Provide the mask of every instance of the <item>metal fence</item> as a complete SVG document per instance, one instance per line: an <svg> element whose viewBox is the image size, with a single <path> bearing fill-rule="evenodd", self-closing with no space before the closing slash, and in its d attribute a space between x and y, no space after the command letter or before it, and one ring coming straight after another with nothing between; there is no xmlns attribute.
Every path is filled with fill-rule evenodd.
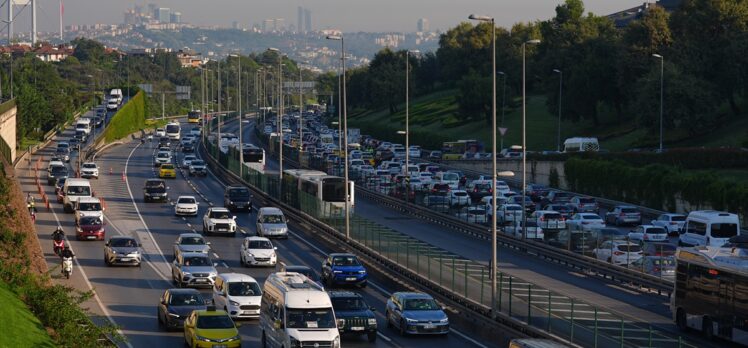
<svg viewBox="0 0 748 348"><path fill-rule="evenodd" d="M594 347L696 347L685 342L682 337L661 331L642 321L615 314L579 299L567 296L516 277L500 272L497 276L498 290L496 296L497 308L500 312L534 327L580 345ZM491 308L491 274L486 264L459 256L358 216L352 212L350 219L350 237L382 257L426 278L442 287L475 303ZM346 233L344 219L327 213L336 209L314 197L284 185L277 173L271 175L244 168L242 177L245 183L331 226L342 234ZM240 162L233 152L225 153L219 151L216 145L208 142L205 148L223 167L238 175ZM287 146L284 151L290 159L297 158L299 152Z"/></svg>

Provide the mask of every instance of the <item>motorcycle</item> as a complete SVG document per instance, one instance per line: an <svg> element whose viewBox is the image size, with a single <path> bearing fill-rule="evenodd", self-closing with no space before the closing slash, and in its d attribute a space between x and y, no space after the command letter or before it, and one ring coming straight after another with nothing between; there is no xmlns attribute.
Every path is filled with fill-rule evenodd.
<svg viewBox="0 0 748 348"><path fill-rule="evenodd" d="M72 273L73 263L72 257L66 257L62 258L62 272L67 279L69 279Z"/></svg>
<svg viewBox="0 0 748 348"><path fill-rule="evenodd" d="M62 238L58 239L60 240L54 240L53 238L53 250L56 255L59 256L61 255L61 252L64 248L65 244L65 240Z"/></svg>
<svg viewBox="0 0 748 348"><path fill-rule="evenodd" d="M32 223L35 223L36 215L36 210L34 206L32 205L31 204L28 208L30 214L31 220L32 218Z"/></svg>

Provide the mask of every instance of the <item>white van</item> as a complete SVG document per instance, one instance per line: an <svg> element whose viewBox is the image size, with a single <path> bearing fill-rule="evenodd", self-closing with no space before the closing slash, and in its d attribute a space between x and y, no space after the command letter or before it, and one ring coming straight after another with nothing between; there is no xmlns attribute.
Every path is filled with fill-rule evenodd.
<svg viewBox="0 0 748 348"><path fill-rule="evenodd" d="M434 177L434 180L441 183L445 183L449 185L450 189L455 190L459 188L460 175L452 172L437 172Z"/></svg>
<svg viewBox="0 0 748 348"><path fill-rule="evenodd" d="M330 298L322 287L302 274L294 272L271 273L264 283L259 322L261 330L261 347L340 347L340 337L334 312Z"/></svg>
<svg viewBox="0 0 748 348"><path fill-rule="evenodd" d="M261 287L255 279L248 275L237 273L223 273L217 275L213 288L213 303L217 308L225 310L232 318L257 318L260 314L260 304L262 293Z"/></svg>
<svg viewBox="0 0 748 348"><path fill-rule="evenodd" d="M121 89L112 89L109 94L111 99L116 99L118 104L122 103L123 98L123 94Z"/></svg>
<svg viewBox="0 0 748 348"><path fill-rule="evenodd" d="M258 236L265 237L277 237L288 238L288 232L287 221L283 213L279 208L271 207L263 207L259 209L258 214L256 228Z"/></svg>
<svg viewBox="0 0 748 348"><path fill-rule="evenodd" d="M92 191L90 183L88 179L72 178L68 178L63 186L64 196L63 205L64 203L64 210L69 213L74 211L75 204L79 198L84 197L92 197Z"/></svg>
<svg viewBox="0 0 748 348"><path fill-rule="evenodd" d="M99 198L93 197L79 197L76 201L74 205L75 209L76 217L78 219L89 216L93 217L97 217L103 220L103 213L104 209Z"/></svg>
<svg viewBox="0 0 748 348"><path fill-rule="evenodd" d="M574 138L569 138L564 141L564 152L597 152L600 148L599 143L597 138L593 137L572 137Z"/></svg>
<svg viewBox="0 0 748 348"><path fill-rule="evenodd" d="M86 135L90 135L91 129L91 120L88 118L80 118L76 123L75 130L77 131L81 131L85 132Z"/></svg>
<svg viewBox="0 0 748 348"><path fill-rule="evenodd" d="M684 230L686 231L680 237L678 244L680 246L708 246L721 247L732 237L740 234L740 224L738 216L732 213L708 210L702 211L693 211L687 216Z"/></svg>

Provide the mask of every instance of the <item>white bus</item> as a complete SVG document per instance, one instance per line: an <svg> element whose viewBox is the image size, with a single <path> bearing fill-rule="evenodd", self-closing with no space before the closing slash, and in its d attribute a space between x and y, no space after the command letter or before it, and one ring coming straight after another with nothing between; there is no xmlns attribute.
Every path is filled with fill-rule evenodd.
<svg viewBox="0 0 748 348"><path fill-rule="evenodd" d="M572 137L574 138L569 138L564 141L564 152L596 152L600 150L598 139L594 137Z"/></svg>
<svg viewBox="0 0 748 348"><path fill-rule="evenodd" d="M322 217L340 217L344 216L345 202L345 193L344 178L329 175L324 172L320 171L301 169L291 169L289 170L284 170L283 176L286 201L295 204L301 204L301 197L297 193L302 192L316 199L318 209L315 216ZM353 181L349 181L349 195L350 197L349 208L352 213L355 203L355 194Z"/></svg>
<svg viewBox="0 0 748 348"><path fill-rule="evenodd" d="M695 329L710 339L717 337L739 344L748 345L748 251L746 243L724 247L697 247L679 248L676 254L676 275L674 293L671 297L671 311L677 327L682 330Z"/></svg>
<svg viewBox="0 0 748 348"><path fill-rule="evenodd" d="M243 162L245 166L261 173L264 173L265 169L265 150L256 146L252 144L243 144L242 154L243 158Z"/></svg>
<svg viewBox="0 0 748 348"><path fill-rule="evenodd" d="M177 122L171 122L166 125L166 136L173 140L179 140L181 136L180 135L180 124Z"/></svg>

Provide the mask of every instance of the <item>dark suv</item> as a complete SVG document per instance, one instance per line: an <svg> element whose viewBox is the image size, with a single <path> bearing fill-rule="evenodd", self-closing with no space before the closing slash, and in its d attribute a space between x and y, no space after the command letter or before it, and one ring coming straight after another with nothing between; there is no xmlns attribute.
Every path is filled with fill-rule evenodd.
<svg viewBox="0 0 748 348"><path fill-rule="evenodd" d="M252 211L252 206L251 199L252 197L248 188L241 186L227 186L224 193L224 207L228 208L231 211L239 210L240 209L244 209L248 211Z"/></svg>
<svg viewBox="0 0 748 348"><path fill-rule="evenodd" d="M373 312L374 308L369 306L360 294L350 291L329 291L328 294L331 300L335 316L339 323L338 328L341 334L361 335L366 334L369 342L375 342L377 337L377 323L376 318Z"/></svg>
<svg viewBox="0 0 748 348"><path fill-rule="evenodd" d="M168 196L166 182L161 179L148 179L145 183L144 190L144 202L163 201L168 201Z"/></svg>

